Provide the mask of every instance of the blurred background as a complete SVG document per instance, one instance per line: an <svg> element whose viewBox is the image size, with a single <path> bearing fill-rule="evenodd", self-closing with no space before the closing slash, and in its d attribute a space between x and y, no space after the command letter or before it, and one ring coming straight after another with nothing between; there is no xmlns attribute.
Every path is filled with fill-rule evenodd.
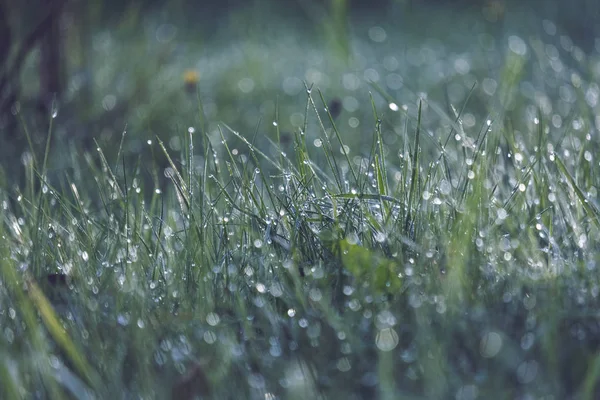
<svg viewBox="0 0 600 400"><path fill-rule="evenodd" d="M222 122L249 137L254 135L267 146L279 131L281 147L289 143L292 133L303 127L307 85L322 90L326 103L353 149L371 140L374 123L368 94L372 91L377 105L387 110L387 144L394 145L403 132L393 112L399 107L409 116L415 114L418 97L436 101L449 116L469 99L467 126L476 130L484 119L509 105L496 98L507 75L506 52L525 45L522 56L533 63L518 76L552 101L562 101L556 80L568 79L574 70L593 81L598 73L588 61L596 59L600 45L600 4L594 1L426 0L275 0L139 1L27 0L19 2L0 0L0 155L4 176L17 176L30 151L42 153L50 126L53 132L51 170L62 174L72 161L73 153L95 149L97 143L109 154L118 148L123 131L127 130L124 152L144 164L154 152L150 148L158 136L175 154L182 149L181 133L192 130L208 134L214 144L220 142ZM426 117L424 122L435 138L436 117ZM561 113L568 115L570 108L562 105ZM398 107L386 108L393 98ZM315 92L318 107L324 106Z"/></svg>

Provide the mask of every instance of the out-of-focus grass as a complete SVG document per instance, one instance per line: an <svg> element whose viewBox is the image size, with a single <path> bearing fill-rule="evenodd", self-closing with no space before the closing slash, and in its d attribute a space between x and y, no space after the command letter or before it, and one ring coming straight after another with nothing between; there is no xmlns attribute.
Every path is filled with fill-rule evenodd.
<svg viewBox="0 0 600 400"><path fill-rule="evenodd" d="M118 45L107 33L97 39L113 51L120 47L130 58L112 57L93 76L106 78L101 104L106 108L125 102L129 108L123 120L96 133L87 150L65 138L65 130L86 125L57 116L51 124L48 153L44 141L22 158L25 183L10 181L0 191L3 221L0 225L0 398L106 398L110 396L156 398L357 398L598 397L598 303L598 163L593 149L599 144L594 128L600 90L594 82L598 58L550 34L526 40L515 34L494 38L484 31L470 49L458 51L431 38L421 47L414 38L401 43L388 26L375 25L378 29L354 27L354 66L326 73L327 54L283 37L261 46L252 41L208 51L199 60L189 45L164 64L130 62L147 53L142 41ZM197 93L185 91L183 74L189 67L200 72ZM330 105L335 96L343 106L339 113Z"/></svg>

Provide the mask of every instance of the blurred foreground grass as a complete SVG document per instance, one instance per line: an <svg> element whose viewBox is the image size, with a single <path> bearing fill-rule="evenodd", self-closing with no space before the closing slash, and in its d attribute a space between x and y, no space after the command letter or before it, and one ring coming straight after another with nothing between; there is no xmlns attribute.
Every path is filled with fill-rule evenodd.
<svg viewBox="0 0 600 400"><path fill-rule="evenodd" d="M145 41L121 43L110 33L99 34L97 51L105 60L96 73L102 108L108 112L124 101L129 112L90 135L87 149L69 135L85 126L65 106L42 132L27 127L33 122L23 113L19 127L38 140L21 158L22 183L9 177L0 192L3 222L0 226L0 397L5 398L353 398L598 398L599 367L598 278L599 236L597 134L599 56L584 52L546 20L539 32L499 31L465 18L424 38L416 28L401 35L383 22L351 28L350 61L343 62L327 47L281 35L271 41L247 40L200 49L176 42L165 65L147 60ZM185 91L184 72L189 69L199 72L198 91ZM174 27L148 22L152 36Z"/></svg>

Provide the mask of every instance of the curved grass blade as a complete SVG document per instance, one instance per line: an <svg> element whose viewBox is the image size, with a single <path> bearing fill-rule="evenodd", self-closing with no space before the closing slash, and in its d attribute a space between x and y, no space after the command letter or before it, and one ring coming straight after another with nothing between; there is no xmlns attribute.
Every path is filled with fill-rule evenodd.
<svg viewBox="0 0 600 400"><path fill-rule="evenodd" d="M49 301L35 282L31 278L27 282L28 293L30 298L35 305L48 331L57 344L62 349L78 371L87 380L85 381L95 387L99 381L97 375L77 348L60 322L58 317Z"/></svg>
<svg viewBox="0 0 600 400"><path fill-rule="evenodd" d="M558 155L554 154L557 167L561 173L567 180L573 189L576 195L580 201L585 211L592 220L598 229L600 229L600 211L594 204L589 201L583 192L578 186L571 174L568 171L565 165Z"/></svg>

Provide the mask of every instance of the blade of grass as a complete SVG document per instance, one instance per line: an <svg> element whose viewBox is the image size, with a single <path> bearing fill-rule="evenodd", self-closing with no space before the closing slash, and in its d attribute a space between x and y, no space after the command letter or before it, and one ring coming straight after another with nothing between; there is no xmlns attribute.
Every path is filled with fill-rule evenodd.
<svg viewBox="0 0 600 400"><path fill-rule="evenodd" d="M587 214L591 219L595 226L600 229L600 211L594 204L589 201L583 192L579 187L572 176L568 171L565 165L556 152L554 155L556 164L558 168L561 173L569 183Z"/></svg>
<svg viewBox="0 0 600 400"><path fill-rule="evenodd" d="M411 159L412 172L409 192L408 195L408 209L405 224L405 231L412 239L412 235L409 234L411 225L414 223L414 211L416 214L416 208L413 204L415 201L418 184L419 174L420 135L421 125L421 103L419 101L418 117L413 152Z"/></svg>

